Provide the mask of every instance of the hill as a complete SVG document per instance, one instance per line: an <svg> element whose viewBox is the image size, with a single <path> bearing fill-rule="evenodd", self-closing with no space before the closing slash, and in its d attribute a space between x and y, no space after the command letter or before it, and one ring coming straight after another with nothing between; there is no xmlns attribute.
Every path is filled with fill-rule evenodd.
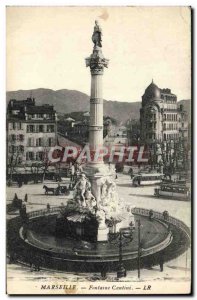
<svg viewBox="0 0 197 300"><path fill-rule="evenodd" d="M35 98L38 105L45 104L49 104L53 105L58 113L62 114L66 114L71 112L82 111L89 111L89 97L87 94L74 90L63 89L55 91L51 89L37 88L39 89L28 90L8 91L6 94L6 98L7 104L10 99L23 100L31 96ZM128 102L110 101L104 100L104 112L105 116L109 116L119 121L120 122L125 121L130 118L133 119L139 119L140 113L141 101L132 102ZM177 103L183 104L190 117L190 100L182 100Z"/></svg>

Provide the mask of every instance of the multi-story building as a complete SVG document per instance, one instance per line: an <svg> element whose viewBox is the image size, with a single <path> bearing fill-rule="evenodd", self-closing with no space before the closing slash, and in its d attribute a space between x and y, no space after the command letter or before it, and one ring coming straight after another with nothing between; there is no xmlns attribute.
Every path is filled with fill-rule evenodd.
<svg viewBox="0 0 197 300"><path fill-rule="evenodd" d="M57 118L56 113L52 105L43 105L39 106L35 104L35 99L28 98L25 100L20 100L20 101L13 99L10 100L7 108L7 155L8 163L15 161L15 165L19 165L21 164L28 165L29 163L43 161L46 157L50 147L55 146L56 142L57 132Z"/></svg>
<svg viewBox="0 0 197 300"><path fill-rule="evenodd" d="M138 145L140 140L140 120L134 119L130 119L129 121L128 119L126 126L127 126L127 130L128 144L134 146L134 145Z"/></svg>
<svg viewBox="0 0 197 300"><path fill-rule="evenodd" d="M186 121L186 115L182 105L179 109L177 102L177 96L171 92L171 90L167 88L165 89L161 89L153 82L147 87L143 96L142 97L142 107L140 110L141 137L141 141L146 144L150 145L159 142L173 140L178 140L180 136L184 133L185 138L188 133L188 125ZM184 118L184 122L182 121Z"/></svg>
<svg viewBox="0 0 197 300"><path fill-rule="evenodd" d="M76 119L71 118L72 115L66 118L67 119L62 118L58 123L58 132L63 136L69 139L70 141L75 142L83 146L88 142L90 114L89 111L78 115ZM108 117L104 117L103 124L103 137L105 137L108 133L111 126L112 120Z"/></svg>
<svg viewBox="0 0 197 300"><path fill-rule="evenodd" d="M178 123L179 135L181 139L182 139L186 142L188 142L189 128L188 120L188 116L185 110L184 111L184 106L181 104L178 110Z"/></svg>

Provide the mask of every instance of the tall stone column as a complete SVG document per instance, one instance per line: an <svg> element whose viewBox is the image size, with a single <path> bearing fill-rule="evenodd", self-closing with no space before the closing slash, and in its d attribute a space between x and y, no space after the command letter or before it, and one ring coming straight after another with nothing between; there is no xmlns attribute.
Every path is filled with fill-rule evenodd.
<svg viewBox="0 0 197 300"><path fill-rule="evenodd" d="M91 75L91 84L90 107L90 116L89 139L89 145L93 157L97 149L102 148L103 144L103 100L102 83L102 79L104 71L104 68L108 66L108 59L105 59L102 53L101 47L94 45L93 52L90 57L86 59L86 67L90 67ZM95 161L90 162L94 164L100 163L104 163L102 159Z"/></svg>
<svg viewBox="0 0 197 300"><path fill-rule="evenodd" d="M100 27L97 21L95 21L94 31L92 36L92 40L94 44L93 50L91 56L86 59L86 67L90 67L91 77L91 82L90 105L90 113L89 136L89 145L91 153L92 160L89 162L84 170L87 176L90 180L92 184L92 191L97 201L97 205L99 206L100 198L100 192L101 179L106 176L110 176L109 167L104 164L102 154L98 159L94 160L96 151L102 148L103 144L103 93L102 80L104 72L104 68L107 68L109 60L105 58L102 52L102 48L101 41L102 32Z"/></svg>

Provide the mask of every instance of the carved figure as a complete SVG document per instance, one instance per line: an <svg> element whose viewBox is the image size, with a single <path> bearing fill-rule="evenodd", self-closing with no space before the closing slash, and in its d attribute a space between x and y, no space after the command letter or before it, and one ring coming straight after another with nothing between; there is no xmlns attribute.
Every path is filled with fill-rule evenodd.
<svg viewBox="0 0 197 300"><path fill-rule="evenodd" d="M94 44L94 47L99 46L97 47L102 47L102 43L101 45L102 39L102 30L100 26L99 25L98 21L96 19L95 23L94 30L92 37L92 40Z"/></svg>
<svg viewBox="0 0 197 300"><path fill-rule="evenodd" d="M106 182L102 185L101 190L101 201L102 205L106 205L108 201L107 202L108 196L108 186Z"/></svg>
<svg viewBox="0 0 197 300"><path fill-rule="evenodd" d="M85 198L86 204L88 207L88 208L92 209L96 207L97 203L95 198L91 192L90 190L86 190L85 194Z"/></svg>
<svg viewBox="0 0 197 300"><path fill-rule="evenodd" d="M79 206L86 207L85 195L86 191L90 190L91 186L91 184L87 178L86 177L84 173L82 173L79 178L74 188L75 193L74 198L79 204L82 204Z"/></svg>

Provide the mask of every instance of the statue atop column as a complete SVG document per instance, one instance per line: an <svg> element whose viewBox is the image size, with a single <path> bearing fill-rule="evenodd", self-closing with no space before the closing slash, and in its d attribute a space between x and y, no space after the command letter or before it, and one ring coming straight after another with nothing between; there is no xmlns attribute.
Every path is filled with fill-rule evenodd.
<svg viewBox="0 0 197 300"><path fill-rule="evenodd" d="M90 67L90 68L92 75L102 75L103 73L104 67L108 67L109 60L104 57L102 51L102 43L101 45L102 39L102 30L97 20L95 22L94 31L92 36L92 40L94 44L93 51L90 57L86 58L86 67Z"/></svg>
<svg viewBox="0 0 197 300"><path fill-rule="evenodd" d="M102 43L101 45L102 39L102 30L97 20L95 22L94 31L92 36L92 40L94 44L94 47L99 46L97 47L102 47Z"/></svg>

